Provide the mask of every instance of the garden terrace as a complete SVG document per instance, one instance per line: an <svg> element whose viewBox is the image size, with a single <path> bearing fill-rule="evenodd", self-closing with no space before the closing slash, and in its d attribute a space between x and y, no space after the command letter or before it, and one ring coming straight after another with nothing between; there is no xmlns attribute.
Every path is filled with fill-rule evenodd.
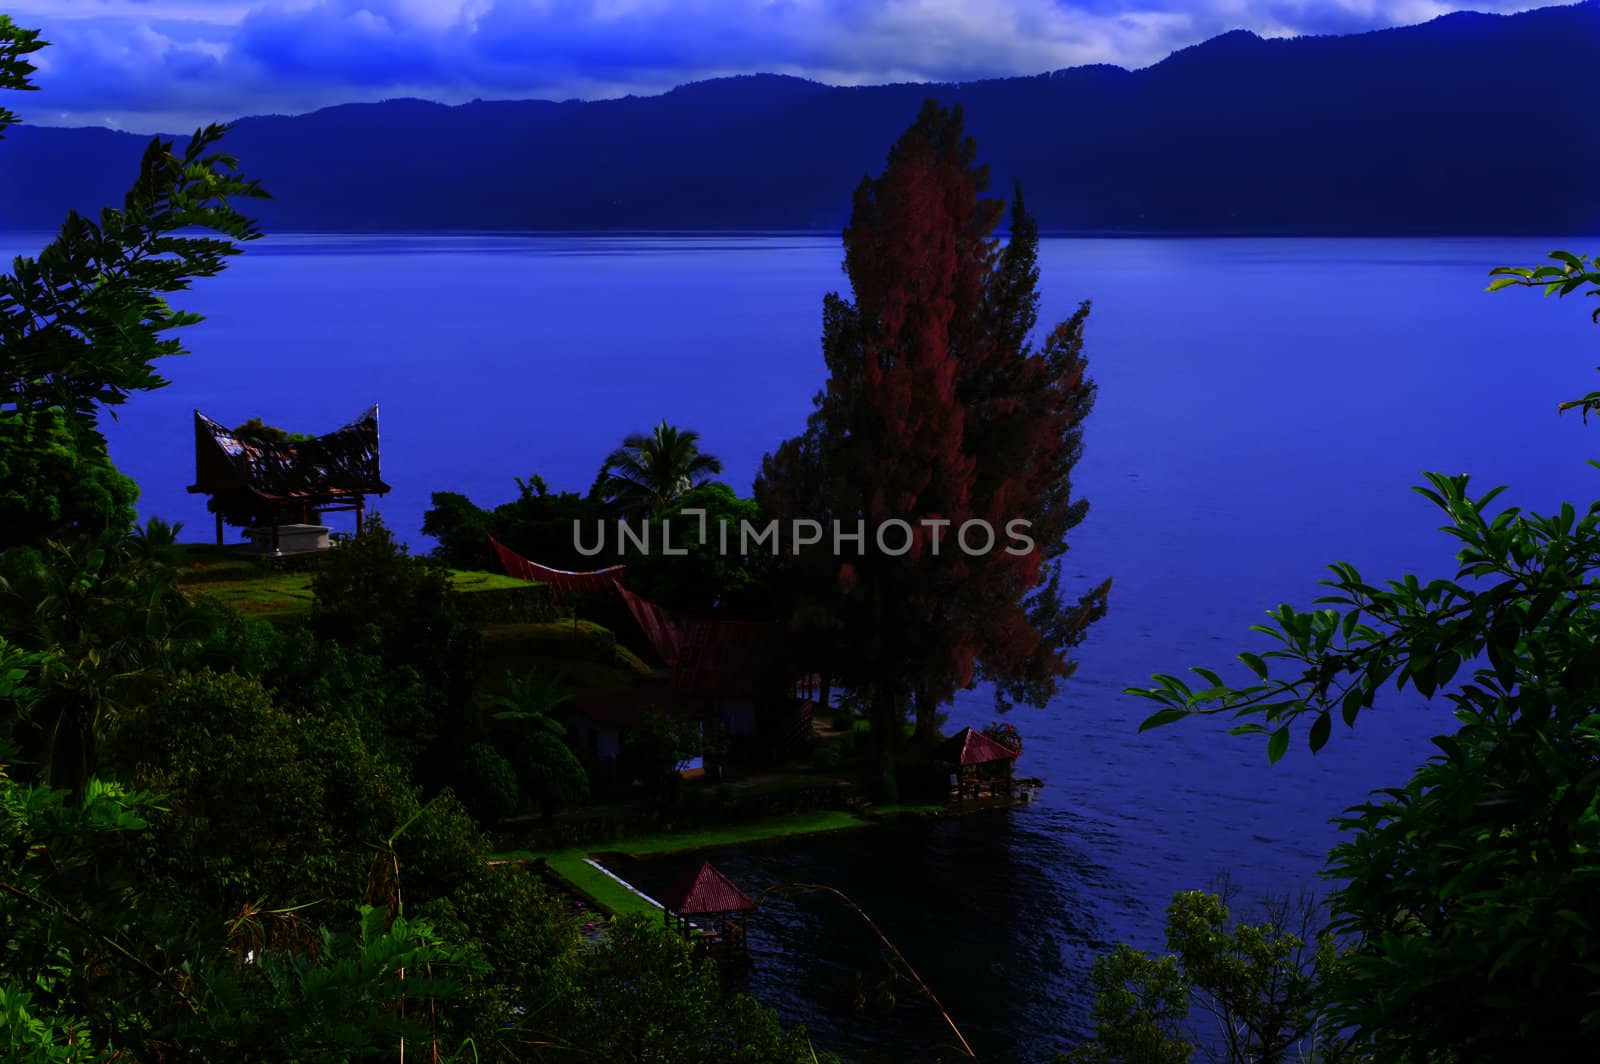
<svg viewBox="0 0 1600 1064"><path fill-rule="evenodd" d="M227 603L246 615L278 623L299 621L309 616L313 599L312 582L318 558L273 559L238 555L219 547L191 544L182 546L182 557L174 564L179 584L191 594L203 594ZM554 619L555 609L547 588L496 574L474 571L448 570L462 613L473 623L488 624L498 621L545 623Z"/></svg>

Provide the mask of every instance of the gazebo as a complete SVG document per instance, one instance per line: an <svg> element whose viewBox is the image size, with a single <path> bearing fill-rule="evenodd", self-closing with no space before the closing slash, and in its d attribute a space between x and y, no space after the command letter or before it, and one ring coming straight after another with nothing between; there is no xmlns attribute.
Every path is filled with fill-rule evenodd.
<svg viewBox="0 0 1600 1064"><path fill-rule="evenodd" d="M1003 796L1009 800L1012 795L1012 769L1019 752L967 726L940 745L933 754L931 759L954 766L955 785L953 797L957 802L982 797L984 788L988 789L990 798ZM1000 766L999 779L995 777L992 766Z"/></svg>
<svg viewBox="0 0 1600 1064"><path fill-rule="evenodd" d="M355 511L358 535L362 528L366 495L384 495L391 489L379 477L378 409L376 404L344 427L314 439L277 443L242 438L196 409L195 413L196 477L188 492L212 495L218 546L223 544L223 508L270 514L270 549L273 554L281 553L281 540L288 538L290 548L316 549L327 544L327 528L308 523L311 512ZM265 541L268 529L250 530Z"/></svg>
<svg viewBox="0 0 1600 1064"><path fill-rule="evenodd" d="M758 905L707 861L678 880L660 899L664 910L664 921L667 926L676 926L684 938L694 941L699 948L718 953L741 951L746 947L746 924L748 916Z"/></svg>

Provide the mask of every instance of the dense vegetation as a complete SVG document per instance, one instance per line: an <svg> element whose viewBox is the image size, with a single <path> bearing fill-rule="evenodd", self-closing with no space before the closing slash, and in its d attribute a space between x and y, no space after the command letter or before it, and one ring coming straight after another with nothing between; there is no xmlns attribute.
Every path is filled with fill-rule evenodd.
<svg viewBox="0 0 1600 1064"><path fill-rule="evenodd" d="M551 737L537 683L524 677L489 708L478 701L479 633L456 613L446 577L430 562L410 557L379 523L317 571L309 624L276 628L184 591L175 580L171 526L133 527L134 485L114 469L96 424L104 410L163 384L155 360L184 352L171 330L199 321L163 299L216 272L258 232L238 208L264 193L215 148L224 130L211 126L176 153L171 142L151 142L124 205L92 219L73 214L38 257L19 259L0 284L0 499L7 536L0 548L0 1055L15 1062L234 1060L341 1062L417 1055L439 1060L694 1061L709 1053L743 1062L816 1060L802 1031L781 1031L771 1010L724 990L678 938L639 923L614 926L599 946L587 946L573 909L518 866L488 864L489 843L463 801L488 818L526 799L541 806L584 797L568 748ZM25 89L38 36L0 17L0 87Z"/></svg>

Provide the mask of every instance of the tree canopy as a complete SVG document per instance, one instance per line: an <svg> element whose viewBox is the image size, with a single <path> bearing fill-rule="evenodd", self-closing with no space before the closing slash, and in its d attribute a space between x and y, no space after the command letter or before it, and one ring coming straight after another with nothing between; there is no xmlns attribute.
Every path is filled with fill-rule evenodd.
<svg viewBox="0 0 1600 1064"><path fill-rule="evenodd" d="M671 425L664 420L647 433L631 434L604 460L591 493L624 517L645 517L657 515L684 494L722 471L721 460L700 450L698 432Z"/></svg>
<svg viewBox="0 0 1600 1064"><path fill-rule="evenodd" d="M936 707L981 676L994 682L1004 707L1011 697L1042 704L1073 668L1067 654L1105 607L1107 582L1072 603L1063 602L1055 564L1086 505L1071 495L1070 476L1093 395L1080 346L1087 306L1051 331L1038 351L1029 342L1037 317L1037 234L1019 194L1013 204L1011 241L1002 249L992 235L1005 207L983 196L989 179L958 108L947 110L930 101L891 150L883 173L859 184L843 245L854 301L830 294L823 303L823 349L829 377L803 433L764 459L756 496L766 512L786 522L806 519L864 534L861 545L837 554L831 533L793 564L788 581L796 615L812 629L818 669L873 695L875 730L886 739L912 699L927 733Z"/></svg>

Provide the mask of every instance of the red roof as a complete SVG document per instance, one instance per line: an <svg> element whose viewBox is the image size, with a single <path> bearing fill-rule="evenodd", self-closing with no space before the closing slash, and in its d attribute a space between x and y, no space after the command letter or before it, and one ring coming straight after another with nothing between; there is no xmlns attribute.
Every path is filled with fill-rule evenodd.
<svg viewBox="0 0 1600 1064"><path fill-rule="evenodd" d="M683 634L683 621L674 614L630 592L620 584L614 585L660 659L665 665L672 666L677 663Z"/></svg>
<svg viewBox="0 0 1600 1064"><path fill-rule="evenodd" d="M674 688L687 694L738 699L756 699L785 687L774 681L773 627L765 622L720 620L696 620L683 625L678 657L672 679Z"/></svg>
<svg viewBox="0 0 1600 1064"><path fill-rule="evenodd" d="M626 567L620 565L596 571L574 572L553 569L528 560L510 550L491 536L489 541L509 576L520 579L539 582L550 586L558 602L565 593L586 594L609 593L624 573Z"/></svg>
<svg viewBox="0 0 1600 1064"><path fill-rule="evenodd" d="M713 913L754 910L757 904L741 891L708 861L678 880L659 900L668 911L679 914Z"/></svg>
<svg viewBox="0 0 1600 1064"><path fill-rule="evenodd" d="M970 727L966 727L938 747L933 756L934 760L960 765L969 765L1017 759L1018 752Z"/></svg>
<svg viewBox="0 0 1600 1064"><path fill-rule="evenodd" d="M528 561L491 537L490 541L509 575L551 585L558 600L564 592L591 593L616 590L639 625L659 659L672 670L672 688L684 694L739 699L758 699L783 685L777 682L776 628L765 622L686 618L630 592L621 583L624 565L581 574L556 570Z"/></svg>

